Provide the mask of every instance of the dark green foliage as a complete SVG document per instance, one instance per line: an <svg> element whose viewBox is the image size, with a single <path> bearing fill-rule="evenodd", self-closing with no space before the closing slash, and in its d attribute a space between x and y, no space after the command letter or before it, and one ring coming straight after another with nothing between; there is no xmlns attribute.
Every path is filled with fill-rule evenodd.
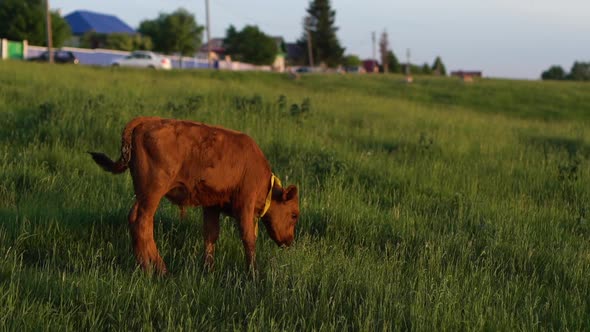
<svg viewBox="0 0 590 332"><path fill-rule="evenodd" d="M185 55L193 55L201 44L204 27L197 24L194 15L183 8L179 8L171 14L161 13L158 18L151 20L145 20L141 22L138 31L143 35L150 37L153 43L153 50L167 54L178 53Z"/></svg>
<svg viewBox="0 0 590 332"><path fill-rule="evenodd" d="M440 76L446 76L447 73L446 68L440 56L437 56L431 68L433 74Z"/></svg>
<svg viewBox="0 0 590 332"><path fill-rule="evenodd" d="M566 79L566 73L564 69L560 66L555 65L553 66L552 66L547 70L542 73L541 78L544 80L562 80Z"/></svg>
<svg viewBox="0 0 590 332"><path fill-rule="evenodd" d="M559 175L559 179L563 181L565 180L570 181L574 181L578 179L579 172L581 164L581 160L578 158L570 158L567 163L560 164L558 167Z"/></svg>
<svg viewBox="0 0 590 332"><path fill-rule="evenodd" d="M16 41L27 40L30 45L47 46L47 37L45 21L45 2L41 0L2 0L0 3L0 37ZM71 37L71 30L68 24L56 11L51 11L53 47L61 47L66 40Z"/></svg>
<svg viewBox="0 0 590 332"><path fill-rule="evenodd" d="M309 63L308 55L307 30L310 31L312 42L312 50L315 66L323 63L330 67L335 67L342 64L342 59L345 49L341 46L336 33L338 29L335 25L336 10L332 10L330 0L311 0L307 9L307 16L304 20L304 28L303 35L298 42L301 47L305 50L305 63Z"/></svg>
<svg viewBox="0 0 590 332"><path fill-rule="evenodd" d="M292 104L290 108L290 114L293 116L304 116L308 114L311 110L311 100L308 98L304 98L301 104Z"/></svg>
<svg viewBox="0 0 590 332"><path fill-rule="evenodd" d="M581 62L575 61L569 73L566 73L564 69L560 66L555 65L550 67L550 68L542 73L541 78L544 80L560 80L583 81L590 81L590 62Z"/></svg>
<svg viewBox="0 0 590 332"><path fill-rule="evenodd" d="M237 31L233 25L228 28L224 41L225 53L231 56L233 60L259 65L271 65L275 60L279 52L276 41L272 38L264 33L256 26L246 25L241 31Z"/></svg>
<svg viewBox="0 0 590 332"><path fill-rule="evenodd" d="M427 75L432 73L428 65L429 64L420 65L414 64L410 64L410 73L412 74L423 75ZM406 63L402 63L400 66L401 73L406 73L406 69L407 65Z"/></svg>
<svg viewBox="0 0 590 332"><path fill-rule="evenodd" d="M164 109L168 110L174 117L179 118L186 118L198 113L202 106L204 102L204 97L201 95L194 95L188 97L183 100L179 101L169 101L164 107Z"/></svg>
<svg viewBox="0 0 590 332"><path fill-rule="evenodd" d="M264 107L263 99L259 94L255 94L251 97L239 96L234 97L234 106L236 110L246 112L261 112Z"/></svg>
<svg viewBox="0 0 590 332"><path fill-rule="evenodd" d="M402 73L402 67L398 59L394 53L394 52L390 50L387 54L387 59L389 67L389 72L394 73Z"/></svg>
<svg viewBox="0 0 590 332"><path fill-rule="evenodd" d="M567 75L568 79L576 81L590 81L590 62L580 62L576 61L573 65L568 76Z"/></svg>
<svg viewBox="0 0 590 332"><path fill-rule="evenodd" d="M102 34L91 32L87 32L81 39L81 47L86 48L102 48L126 51L143 50L151 50L153 47L152 42L150 37L137 34L134 35L122 33Z"/></svg>
<svg viewBox="0 0 590 332"><path fill-rule="evenodd" d="M287 97L284 95L280 95L278 99L277 104L279 111L284 111L286 110L287 102Z"/></svg>
<svg viewBox="0 0 590 332"><path fill-rule="evenodd" d="M362 65L362 63L360 59L357 55L348 55L343 58L343 65L346 67L357 67Z"/></svg>

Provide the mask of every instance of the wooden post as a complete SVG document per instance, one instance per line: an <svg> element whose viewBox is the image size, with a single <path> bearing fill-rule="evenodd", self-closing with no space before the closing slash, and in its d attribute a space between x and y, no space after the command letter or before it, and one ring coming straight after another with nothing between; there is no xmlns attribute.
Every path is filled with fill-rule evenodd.
<svg viewBox="0 0 590 332"><path fill-rule="evenodd" d="M210 33L210 15L209 4L209 0L205 0L206 8L206 22L207 28L206 26L207 34L207 50L208 68L211 68L211 53L212 49Z"/></svg>
<svg viewBox="0 0 590 332"><path fill-rule="evenodd" d="M29 41L25 40L22 42L23 46L23 60L26 60L27 59L28 49L28 42Z"/></svg>
<svg viewBox="0 0 590 332"><path fill-rule="evenodd" d="M8 58L8 43L7 39L1 38L0 41L0 60L3 60Z"/></svg>

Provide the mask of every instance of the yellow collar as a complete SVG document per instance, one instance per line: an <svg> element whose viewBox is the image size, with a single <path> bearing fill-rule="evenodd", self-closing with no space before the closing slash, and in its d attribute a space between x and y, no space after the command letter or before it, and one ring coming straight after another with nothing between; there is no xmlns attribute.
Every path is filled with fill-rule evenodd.
<svg viewBox="0 0 590 332"><path fill-rule="evenodd" d="M279 186L282 186L281 182L278 177L276 177L273 172L271 179L271 183L269 191L267 195L264 208L260 216L260 218L261 218L266 214L269 209L271 204L272 192L274 185L275 181Z"/></svg>

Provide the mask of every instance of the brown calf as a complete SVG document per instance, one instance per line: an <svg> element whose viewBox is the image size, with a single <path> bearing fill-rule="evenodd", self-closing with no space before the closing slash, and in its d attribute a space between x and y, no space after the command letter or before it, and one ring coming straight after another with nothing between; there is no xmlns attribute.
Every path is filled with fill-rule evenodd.
<svg viewBox="0 0 590 332"><path fill-rule="evenodd" d="M155 268L158 273L163 274L167 271L153 238L153 218L161 199L165 197L182 208L189 206L203 206L205 251L204 263L207 268L213 267L215 243L219 234L219 217L222 212L235 218L239 225L248 268L255 265L255 246L257 234L256 218L260 217L270 237L280 246L288 246L293 242L295 228L299 215L298 191L294 185L284 188L274 180L269 163L253 139L245 134L227 129L190 121L183 121L153 117L138 117L128 123L123 132L120 158L115 162L102 153L90 152L95 162L107 171L118 175L129 168L132 176L136 200L129 214L129 225L135 257L143 269Z"/></svg>

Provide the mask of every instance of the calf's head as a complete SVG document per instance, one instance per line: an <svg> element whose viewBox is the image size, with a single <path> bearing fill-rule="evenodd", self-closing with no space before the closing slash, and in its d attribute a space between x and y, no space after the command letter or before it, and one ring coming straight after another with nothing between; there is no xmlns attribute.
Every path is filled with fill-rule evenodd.
<svg viewBox="0 0 590 332"><path fill-rule="evenodd" d="M295 227L299 218L299 200L297 187L291 185L285 189L275 185L272 190L272 201L269 209L262 219L269 235L279 246L289 246L293 242L295 233Z"/></svg>

